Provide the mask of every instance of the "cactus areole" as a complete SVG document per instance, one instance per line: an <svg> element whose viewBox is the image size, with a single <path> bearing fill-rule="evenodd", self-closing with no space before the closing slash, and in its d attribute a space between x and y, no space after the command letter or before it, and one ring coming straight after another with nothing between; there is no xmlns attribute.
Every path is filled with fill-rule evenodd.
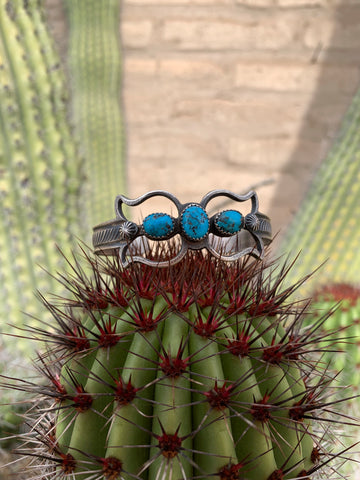
<svg viewBox="0 0 360 480"><path fill-rule="evenodd" d="M54 317L54 324L33 330L48 345L35 363L44 378L37 384L22 380L19 387L39 395L26 416L30 427L25 435L21 454L30 456L29 473L31 478L91 480L99 479L188 480L192 479L225 480L259 480L310 479L330 461L326 450L332 401L329 375L321 358L321 344L317 332L322 319L304 331L302 327L303 305L290 303L289 298L298 285L283 290L282 284L290 267L269 265L267 261L246 256L232 262L225 262L206 251L190 249L178 263L161 268L139 263L130 263L125 269L118 256L95 256L86 252L71 259L72 275L59 277L72 294L72 300L44 302ZM149 254L153 260L164 261L164 257L178 248L177 240L173 238L164 242L156 242Z"/></svg>

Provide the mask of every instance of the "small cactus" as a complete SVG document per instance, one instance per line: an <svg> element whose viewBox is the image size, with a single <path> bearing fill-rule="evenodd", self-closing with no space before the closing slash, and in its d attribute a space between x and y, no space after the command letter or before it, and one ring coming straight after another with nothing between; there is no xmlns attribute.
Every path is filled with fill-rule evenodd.
<svg viewBox="0 0 360 480"><path fill-rule="evenodd" d="M324 334L328 331L337 332L336 337L343 340L343 344L339 346L343 354L341 355L336 355L332 362L332 367L337 371L341 372L341 382L345 385L352 385L355 392L359 393L360 375L360 288L344 283L334 283L320 288L314 293L312 303L312 309L319 317L331 309L335 311L326 323L326 329L324 329ZM330 351L324 358L329 361L332 354ZM329 344L334 340L334 334L329 335L333 337Z"/></svg>
<svg viewBox="0 0 360 480"><path fill-rule="evenodd" d="M309 328L302 329L306 306L289 302L289 298L301 282L292 287L282 288L291 265L277 266L248 258L231 263L216 259L201 251L191 251L176 265L160 268L133 263L124 269L117 257L94 257L84 250L84 259L72 259L72 275L59 277L72 294L72 300L44 302L53 317L53 323L29 331L39 340L45 340L47 347L34 362L42 378L38 383L30 379L3 381L6 386L35 394L32 406L25 416L29 431L23 434L23 445L17 453L30 457L28 472L31 479L180 480L200 479L227 480L277 480L288 479L337 478L336 464L342 462L340 430L342 416L333 412L337 402L333 380L322 359L322 337L319 330L329 315L320 316ZM165 255L158 246L152 254L155 258ZM354 422L343 416L343 423ZM166 248L177 248L171 242ZM334 442L340 454L334 453ZM330 441L331 453L326 450Z"/></svg>

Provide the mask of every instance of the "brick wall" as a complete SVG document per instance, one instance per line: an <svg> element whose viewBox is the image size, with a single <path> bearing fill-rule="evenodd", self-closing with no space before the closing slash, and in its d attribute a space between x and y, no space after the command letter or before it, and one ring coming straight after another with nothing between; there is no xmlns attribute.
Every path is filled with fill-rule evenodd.
<svg viewBox="0 0 360 480"><path fill-rule="evenodd" d="M131 197L158 188L170 190L185 201L198 199L210 189L225 188L241 193L258 184L261 209L273 217L275 230L283 228L297 207L316 168L330 146L342 117L359 83L360 49L360 0L124 0L121 27L124 61L124 81L123 98L127 122L128 166ZM60 24L59 0L47 0L52 25ZM59 35L59 42L64 41L64 36Z"/></svg>

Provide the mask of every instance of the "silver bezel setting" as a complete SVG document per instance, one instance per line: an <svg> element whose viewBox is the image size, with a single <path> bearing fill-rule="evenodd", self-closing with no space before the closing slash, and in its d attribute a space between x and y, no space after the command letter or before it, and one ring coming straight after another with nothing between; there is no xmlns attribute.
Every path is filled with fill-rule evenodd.
<svg viewBox="0 0 360 480"><path fill-rule="evenodd" d="M175 196L168 192L160 190L156 190L147 193L135 199L130 199L122 195L117 196L115 202L116 218L95 226L93 230L93 243L95 253L99 255L119 255L120 262L124 268L134 261L157 267L164 267L178 263L186 254L188 250L206 249L215 257L225 261L235 261L247 254L260 259L264 256L264 246L271 242L271 225L269 217L259 212L258 207L258 198L255 192L251 191L244 195L239 195L226 190L214 190L206 194L199 203L191 202L183 204ZM143 227L127 219L123 211L123 205L130 207L137 206L154 196L162 196L173 202L178 212L178 218L168 215L173 221L173 229L164 237L154 237L146 233ZM210 217L206 211L207 204L215 198L222 196L241 203L247 201L251 201L251 212L242 218L242 226L239 231L232 234L222 230L216 224L216 219L222 213L231 209L221 211ZM178 252L173 258L164 260L155 260L146 257L146 250L143 256L135 254L132 245L142 238L156 241L167 240L179 234L181 244ZM193 239L184 232L182 221L184 213L191 206L199 207L207 214L209 225L207 232L200 238ZM228 255L213 245L217 244L221 245L221 241L217 242L212 241L217 237L220 241L223 237L236 238L240 240L234 244L242 246L234 249Z"/></svg>
<svg viewBox="0 0 360 480"><path fill-rule="evenodd" d="M232 233L225 230L219 226L218 221L221 215L225 213L231 211L235 211L232 209L227 209L219 212L215 215L214 220L214 224L219 233L227 237L230 237L236 235L241 231L244 226L244 218L243 214L240 213L242 212L238 212L241 216L242 217L241 224L238 230L238 231Z"/></svg>

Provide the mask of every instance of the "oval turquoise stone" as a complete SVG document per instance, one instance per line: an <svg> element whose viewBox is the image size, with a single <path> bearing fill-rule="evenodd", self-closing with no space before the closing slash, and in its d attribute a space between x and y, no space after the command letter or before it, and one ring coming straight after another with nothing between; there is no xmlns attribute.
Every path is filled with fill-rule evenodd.
<svg viewBox="0 0 360 480"><path fill-rule="evenodd" d="M193 241L197 241L203 239L207 235L209 230L210 224L209 218L205 210L199 205L190 205L183 210L181 217L181 226L185 236L189 239Z"/></svg>
<svg viewBox="0 0 360 480"><path fill-rule="evenodd" d="M243 217L241 213L237 211L233 210L227 210L220 212L217 216L215 220L215 224L219 231L225 234L232 235L240 231L242 227Z"/></svg>
<svg viewBox="0 0 360 480"><path fill-rule="evenodd" d="M144 219L143 224L143 228L146 234L147 235L155 239L159 239L168 237L173 231L175 226L174 219L170 215L163 213L154 213L149 215Z"/></svg>

